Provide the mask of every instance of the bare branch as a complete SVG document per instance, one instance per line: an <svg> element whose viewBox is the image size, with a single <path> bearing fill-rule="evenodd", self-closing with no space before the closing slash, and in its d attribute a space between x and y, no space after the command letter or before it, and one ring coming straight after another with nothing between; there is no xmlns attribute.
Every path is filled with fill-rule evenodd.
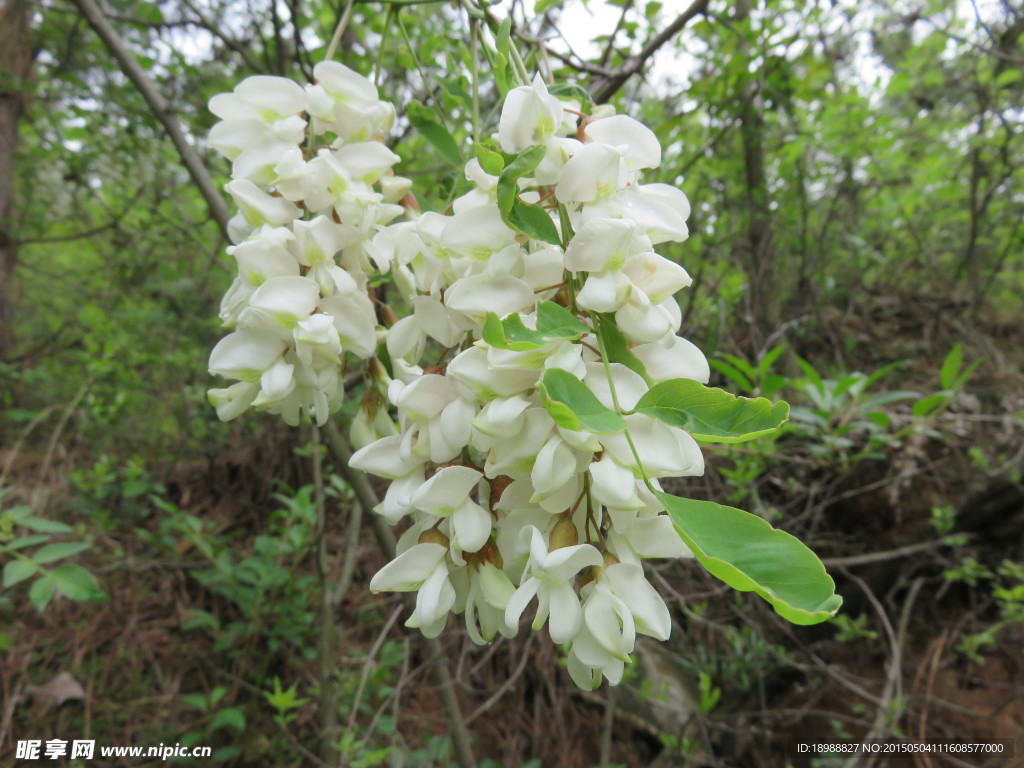
<svg viewBox="0 0 1024 768"><path fill-rule="evenodd" d="M72 0L102 41L107 49L117 60L122 70L144 98L154 115L167 132L190 176L207 203L211 216L217 223L222 233L226 238L229 215L227 205L217 190L197 151L189 143L169 104L165 100L94 0Z"/></svg>
<svg viewBox="0 0 1024 768"><path fill-rule="evenodd" d="M695 17L706 13L708 0L695 0L692 4L685 10L669 25L645 45L638 55L629 59L615 71L614 75L596 84L592 92L594 103L604 103L616 93L629 78L641 71L648 60L677 34Z"/></svg>

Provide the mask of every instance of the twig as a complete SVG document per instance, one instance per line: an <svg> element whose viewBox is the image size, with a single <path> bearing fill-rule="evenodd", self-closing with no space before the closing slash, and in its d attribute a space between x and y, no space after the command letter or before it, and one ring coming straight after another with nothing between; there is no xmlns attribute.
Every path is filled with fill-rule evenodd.
<svg viewBox="0 0 1024 768"><path fill-rule="evenodd" d="M920 552L944 546L951 546L949 542L942 540L938 540L909 545L890 550L846 557L823 558L822 563L829 567L842 567L862 565L905 557Z"/></svg>
<svg viewBox="0 0 1024 768"><path fill-rule="evenodd" d="M333 739L337 726L337 690L332 681L334 650L334 615L331 591L328 584L329 574L326 528L326 505L322 467L321 441L318 428L314 425L311 429L312 455L312 467L317 525L317 568L321 591L320 602L320 628L318 648L318 672L320 687L320 708L321 734L320 755L326 763L333 764L337 761L338 751L334 745Z"/></svg>
<svg viewBox="0 0 1024 768"><path fill-rule="evenodd" d="M434 668L443 710L447 718L459 765L463 768L476 768L477 763L473 754L468 731L454 689L454 683L442 644L435 638L421 638L429 655L439 659ZM323 428L328 447L338 466L339 471L353 489L360 503L368 509L373 509L380 503L377 495L365 474L348 466L353 453L347 441L335 424L329 421ZM380 546L389 559L393 559L396 552L395 536L381 515L371 514L371 525ZM415 596L406 594L406 604L415 603Z"/></svg>
<svg viewBox="0 0 1024 768"><path fill-rule="evenodd" d="M536 634L531 633L522 650L520 660L515 670L489 698L474 710L471 714L466 717L466 723L468 724L487 711L496 703L513 687L520 676L521 676L530 657L528 651Z"/></svg>
<svg viewBox="0 0 1024 768"><path fill-rule="evenodd" d="M610 756L615 714L615 703L613 689L609 686L606 692L605 712L601 737L600 750L600 761L602 768L611 768L611 760Z"/></svg>
<svg viewBox="0 0 1024 768"><path fill-rule="evenodd" d="M167 133L184 165L206 202L212 218L216 221L223 235L227 238L228 209L226 203L217 190L197 151L189 144L170 106L156 88L132 53L94 0L72 0L102 41L109 52L118 62L123 72L135 86Z"/></svg>
<svg viewBox="0 0 1024 768"><path fill-rule="evenodd" d="M644 46L638 55L627 60L623 65L616 69L614 74L599 84L591 93L594 103L603 103L616 93L629 78L641 71L646 62L688 24L693 18L706 12L708 0L696 0L670 24Z"/></svg>
<svg viewBox="0 0 1024 768"><path fill-rule="evenodd" d="M403 606L399 605L392 612L389 618L375 640L365 660L353 702L346 725L346 731L351 733L355 726L355 722L364 689L373 666L375 657L402 610Z"/></svg>

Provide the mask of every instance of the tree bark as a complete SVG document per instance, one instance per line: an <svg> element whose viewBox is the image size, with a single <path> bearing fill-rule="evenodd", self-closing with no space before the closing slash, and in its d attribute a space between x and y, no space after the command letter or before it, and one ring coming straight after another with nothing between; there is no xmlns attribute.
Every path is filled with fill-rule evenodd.
<svg viewBox="0 0 1024 768"><path fill-rule="evenodd" d="M15 200L16 185L15 164L20 121L25 109L28 86L34 56L30 36L31 2L27 0L0 0L0 362L12 358L15 339L13 327L18 250L15 232L18 216Z"/></svg>
<svg viewBox="0 0 1024 768"><path fill-rule="evenodd" d="M739 94L741 139L745 172L745 198L747 213L747 231L744 246L749 284L751 333L751 351L756 354L761 342L775 331L780 324L782 298L779 294L778 275L764 159L764 122L761 103L761 84L755 79L764 75L746 75L741 80L742 93ZM739 22L749 18L751 9L750 0L739 0L735 7L735 20ZM739 49L745 65L751 60L750 44L741 34Z"/></svg>

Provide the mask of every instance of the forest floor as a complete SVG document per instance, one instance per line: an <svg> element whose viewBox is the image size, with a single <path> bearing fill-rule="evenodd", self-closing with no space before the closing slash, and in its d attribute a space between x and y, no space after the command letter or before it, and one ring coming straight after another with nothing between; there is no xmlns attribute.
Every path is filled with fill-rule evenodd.
<svg viewBox="0 0 1024 768"><path fill-rule="evenodd" d="M721 501L744 494L777 525L805 540L823 558L845 601L842 621L813 627L791 627L755 597L734 594L690 561L657 565L654 579L674 609L675 633L667 644L639 643L639 659L621 688L576 691L546 633L527 633L479 649L452 620L442 638L447 659L430 658L414 631L402 627L405 609L396 595L369 595L368 580L384 561L363 524L352 587L334 611L336 718L349 750L346 765L430 766L451 764L450 744L430 666L448 661L478 757L488 766L582 768L601 765L603 741L612 765L767 767L840 764L798 757L794 742L851 739L1017 739L1017 756L987 759L935 757L862 759L857 766L1024 766L1024 579L1024 493L1020 485L1023 381L1019 359L1021 325L969 329L973 347L990 350L989 358L931 431L912 434L852 463L809 451L806 439L711 453L708 475L677 490ZM129 476L115 472L108 482L80 470L96 463L87 446L61 438L58 450L7 450L0 458L23 499L73 527L93 547L80 559L97 577L109 600L85 604L59 598L37 613L22 590L9 591L0 666L0 765L12 765L18 739L88 738L101 745L212 744L228 766L320 765L321 689L316 656L323 625L308 495L284 489L308 486L312 478L297 435L266 419L257 438L239 426L235 449L214 459L169 462L153 459ZM871 337L888 331L916 362L894 389L926 388L938 367L910 350L934 343L928 327L905 327L898 303L843 333L861 338L847 371L882 363ZM331 498L326 574L336 580L346 551L342 495ZM94 766L160 766L159 759L96 758Z"/></svg>

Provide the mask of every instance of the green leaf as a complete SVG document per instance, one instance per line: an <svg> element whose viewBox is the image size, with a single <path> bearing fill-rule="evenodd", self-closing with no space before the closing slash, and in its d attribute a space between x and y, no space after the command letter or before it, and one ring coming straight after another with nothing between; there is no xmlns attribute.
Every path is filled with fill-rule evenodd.
<svg viewBox="0 0 1024 768"><path fill-rule="evenodd" d="M534 15L538 16L544 13L560 2L560 0L537 0L534 7Z"/></svg>
<svg viewBox="0 0 1024 768"><path fill-rule="evenodd" d="M19 524L31 530L47 533L68 533L72 531L71 527L61 522L35 517L27 517L19 521Z"/></svg>
<svg viewBox="0 0 1024 768"><path fill-rule="evenodd" d="M741 510L706 501L680 498L659 492L657 496L667 510L678 532L700 562L710 573L737 590L754 592L769 602L780 616L795 624L806 625L821 623L833 616L842 604L842 598L835 593L835 586L818 557L800 541L788 533L773 528L761 518Z"/></svg>
<svg viewBox="0 0 1024 768"><path fill-rule="evenodd" d="M239 708L229 707L219 711L209 724L209 729L211 732L223 727L232 727L240 733L245 731L245 718L243 713Z"/></svg>
<svg viewBox="0 0 1024 768"><path fill-rule="evenodd" d="M544 405L556 423L564 428L579 431L586 431L598 434L613 434L623 431L626 426L625 420L618 414L605 407L584 383L567 371L554 368L546 370L538 385Z"/></svg>
<svg viewBox="0 0 1024 768"><path fill-rule="evenodd" d="M820 392L825 392L825 386L819 374L809 362L797 355L794 355L794 359L812 385Z"/></svg>
<svg viewBox="0 0 1024 768"><path fill-rule="evenodd" d="M945 359L941 367L940 374L940 382L943 389L952 389L962 366L962 345L956 344Z"/></svg>
<svg viewBox="0 0 1024 768"><path fill-rule="evenodd" d="M939 392L927 396L914 403L912 407L912 413L914 417L919 418L926 416L937 410L947 403L950 398L949 393Z"/></svg>
<svg viewBox="0 0 1024 768"><path fill-rule="evenodd" d="M46 534L33 534L26 536L20 537L4 545L7 549L14 550L24 548L49 541L51 537Z"/></svg>
<svg viewBox="0 0 1024 768"><path fill-rule="evenodd" d="M7 563L3 570L3 587L8 588L28 578L35 573L41 570L34 562L19 559Z"/></svg>
<svg viewBox="0 0 1024 768"><path fill-rule="evenodd" d="M89 548L91 544L83 542L62 542L60 543L50 544L39 549L32 557L33 561L40 564L52 562L78 553Z"/></svg>
<svg viewBox="0 0 1024 768"><path fill-rule="evenodd" d="M497 187L497 202L504 223L512 229L532 239L542 240L557 245L561 243L557 230L548 213L539 205L526 203L519 198L518 180L534 171L546 154L546 148L540 144L526 149L509 162L501 172Z"/></svg>
<svg viewBox="0 0 1024 768"><path fill-rule="evenodd" d="M483 340L493 347L518 351L527 351L540 348L548 344L553 339L562 339L575 340L590 332L590 328L578 320L572 312L551 301L539 301L537 309L537 330L527 328L523 323L521 315L514 313L501 321L495 313L487 313L483 329Z"/></svg>
<svg viewBox="0 0 1024 768"><path fill-rule="evenodd" d="M47 574L33 583L29 591L29 597L35 608L39 611L44 610L48 604L52 596L55 585L54 574Z"/></svg>
<svg viewBox="0 0 1024 768"><path fill-rule="evenodd" d="M507 222L517 231L534 240L540 240L555 245L560 245L561 241L558 231L548 212L541 205L525 203L520 199L514 199L509 213Z"/></svg>
<svg viewBox="0 0 1024 768"><path fill-rule="evenodd" d="M546 153L546 148L542 145L536 145L526 149L515 157L504 169L501 175L503 179L515 180L528 175L536 169L544 158Z"/></svg>
<svg viewBox="0 0 1024 768"><path fill-rule="evenodd" d="M749 379L740 371L733 366L723 361L711 359L707 362L709 362L710 367L720 373L739 387L747 391L754 391L754 383Z"/></svg>
<svg viewBox="0 0 1024 768"><path fill-rule="evenodd" d="M99 586L92 574L80 566L72 563L66 563L57 567L51 574L56 586L60 592L70 599L78 601L93 601L106 599L106 595Z"/></svg>
<svg viewBox="0 0 1024 768"><path fill-rule="evenodd" d="M996 81L997 87L1005 87L1014 83L1021 79L1024 75L1019 69L1008 69L1000 74ZM536 13L540 13L539 9Z"/></svg>
<svg viewBox="0 0 1024 768"><path fill-rule="evenodd" d="M641 397L634 410L656 418L670 425L687 430L698 442L713 443L736 443L748 441L777 431L789 419L789 405L784 402L773 403L765 398L752 399L735 396L719 389L709 388L691 379L674 379L657 384Z"/></svg>
<svg viewBox="0 0 1024 768"><path fill-rule="evenodd" d="M488 148L478 143L475 147L476 156L483 170L490 175L500 176L504 168L504 160L501 153Z"/></svg>
<svg viewBox="0 0 1024 768"><path fill-rule="evenodd" d="M433 144L447 161L455 165L460 165L462 161L461 152L455 140L445 127L435 120L433 113L423 105L414 101L407 104L406 115L414 128L432 144Z"/></svg>
<svg viewBox="0 0 1024 768"><path fill-rule="evenodd" d="M646 370L644 363L631 352L628 341L619 329L612 314L598 314L601 331L604 338L605 346L610 362L621 364L638 374L650 385L651 381Z"/></svg>
<svg viewBox="0 0 1024 768"><path fill-rule="evenodd" d="M575 83L560 83L548 87L549 94L553 95L560 99L570 99L579 101L580 105L585 108L590 106L592 102L590 95L583 87Z"/></svg>

